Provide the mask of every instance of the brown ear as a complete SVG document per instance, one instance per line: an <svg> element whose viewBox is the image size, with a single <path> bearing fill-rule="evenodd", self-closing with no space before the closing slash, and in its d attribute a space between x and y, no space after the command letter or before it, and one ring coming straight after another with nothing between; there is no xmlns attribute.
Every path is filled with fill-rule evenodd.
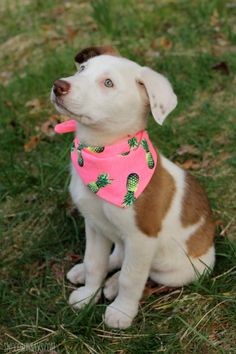
<svg viewBox="0 0 236 354"><path fill-rule="evenodd" d="M75 62L76 62L80 64L84 62L93 57L104 54L116 56L120 56L116 49L110 46L101 46L99 47L92 47L86 48L80 52L75 56Z"/></svg>

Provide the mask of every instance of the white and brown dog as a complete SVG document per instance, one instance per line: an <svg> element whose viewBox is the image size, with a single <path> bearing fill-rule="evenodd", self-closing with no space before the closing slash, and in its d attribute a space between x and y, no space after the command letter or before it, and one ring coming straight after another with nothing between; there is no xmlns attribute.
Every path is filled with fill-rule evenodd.
<svg viewBox="0 0 236 354"><path fill-rule="evenodd" d="M72 166L72 176L69 188L73 201L85 218L86 240L86 248L84 262L75 266L68 272L67 277L74 284L85 284L70 294L69 303L76 308L81 308L91 301L97 302L101 295L101 288L108 272L122 268L105 283L104 290L105 297L110 300L115 299L107 308L105 314L105 322L108 326L116 328L128 328L137 313L140 300L148 277L158 283L173 287L183 285L193 281L213 268L215 260L214 237L214 226L207 197L200 185L193 177L157 152L157 167L148 185L132 206L121 208L100 198L83 183L76 170ZM81 143L87 146L105 146L114 144L121 139L145 130L147 123L147 116L150 109L155 119L160 125L177 104L177 99L168 80L159 73L120 56L111 47L95 47L85 49L76 56L75 60L81 67L73 76L57 80L54 84L50 98L58 111L71 117L77 121L76 135ZM111 253L112 244L115 250Z"/></svg>

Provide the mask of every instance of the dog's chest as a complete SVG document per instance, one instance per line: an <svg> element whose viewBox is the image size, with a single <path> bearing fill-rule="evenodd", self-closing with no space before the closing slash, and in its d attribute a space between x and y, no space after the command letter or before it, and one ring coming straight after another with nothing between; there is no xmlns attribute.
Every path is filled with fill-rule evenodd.
<svg viewBox="0 0 236 354"><path fill-rule="evenodd" d="M109 238L114 242L116 242L124 238L127 233L127 224L130 231L136 230L136 226L134 213L133 206L126 209L120 208L109 203L103 200L97 196L86 187L81 180L78 174L72 166L71 182L69 188L72 199L74 203L77 207L83 216L91 223L96 230L101 232L105 236Z"/></svg>

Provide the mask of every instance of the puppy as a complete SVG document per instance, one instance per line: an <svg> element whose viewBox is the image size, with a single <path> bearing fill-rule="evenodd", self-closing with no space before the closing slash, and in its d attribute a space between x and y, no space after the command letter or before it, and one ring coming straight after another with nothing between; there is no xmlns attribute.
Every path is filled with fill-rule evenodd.
<svg viewBox="0 0 236 354"><path fill-rule="evenodd" d="M114 300L107 308L105 314L105 322L107 326L120 329L129 327L138 311L138 307L148 276L158 283L173 287L184 285L195 280L213 268L215 260L214 239L214 226L207 197L200 185L193 177L160 154L152 145L146 132L147 116L150 110L156 122L161 124L177 104L177 99L169 82L163 75L120 56L112 47L92 47L84 50L75 57L79 70L72 76L55 81L51 94L51 100L59 112L68 115L73 118L60 132L76 130L72 151L72 174L69 190L74 203L85 218L86 242L86 249L83 263L76 265L68 272L67 277L74 284L85 284L70 294L69 303L79 310L91 301L97 302L101 295L101 288L108 272L122 268L105 283L104 292L107 299Z"/></svg>

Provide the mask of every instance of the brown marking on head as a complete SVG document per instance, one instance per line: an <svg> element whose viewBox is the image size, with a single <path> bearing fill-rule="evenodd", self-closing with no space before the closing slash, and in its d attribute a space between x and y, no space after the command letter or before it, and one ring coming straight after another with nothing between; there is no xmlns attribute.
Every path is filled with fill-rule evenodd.
<svg viewBox="0 0 236 354"><path fill-rule="evenodd" d="M206 253L213 244L215 230L215 226L212 220L212 216L210 207L208 199L205 192L201 186L194 177L189 174L186 174L185 181L185 194L183 200L181 216L181 222L184 227L197 223L202 216L205 219L204 224L190 237L186 243L188 251L188 255L192 257L199 257Z"/></svg>
<svg viewBox="0 0 236 354"><path fill-rule="evenodd" d="M136 213L136 222L138 227L143 233L149 237L157 237L162 227L162 222L166 214L169 209L175 193L176 189L175 182L173 178L169 173L161 164L160 156L157 155L158 159L157 166L150 182L144 191L134 204L134 208Z"/></svg>
<svg viewBox="0 0 236 354"><path fill-rule="evenodd" d="M84 49L78 53L75 57L75 61L80 64L87 61L89 59L93 57L98 56L103 54L116 56L120 56L117 50L114 48L110 46L100 46L98 47L89 47Z"/></svg>

